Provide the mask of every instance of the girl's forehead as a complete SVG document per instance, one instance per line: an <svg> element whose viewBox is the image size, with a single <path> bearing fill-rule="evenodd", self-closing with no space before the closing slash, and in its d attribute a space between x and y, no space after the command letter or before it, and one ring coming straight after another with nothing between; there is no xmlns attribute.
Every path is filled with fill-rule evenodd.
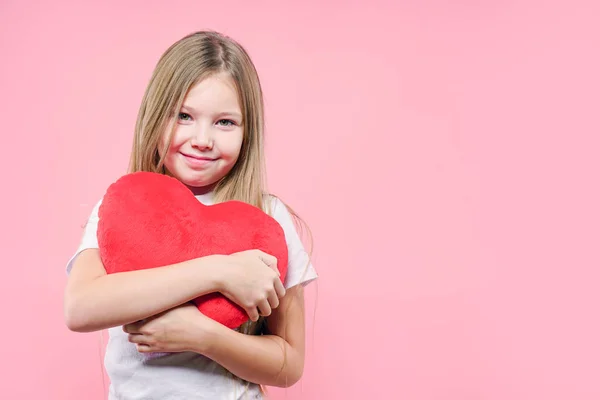
<svg viewBox="0 0 600 400"><path fill-rule="evenodd" d="M239 112L240 110L239 98L235 83L229 75L223 74L210 76L200 81L191 88L184 99L184 107L188 108L192 111L211 110L221 110L224 108Z"/></svg>

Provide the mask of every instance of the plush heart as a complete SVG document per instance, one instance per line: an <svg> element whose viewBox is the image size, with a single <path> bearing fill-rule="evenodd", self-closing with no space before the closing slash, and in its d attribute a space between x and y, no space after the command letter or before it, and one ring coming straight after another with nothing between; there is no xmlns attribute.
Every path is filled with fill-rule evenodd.
<svg viewBox="0 0 600 400"><path fill-rule="evenodd" d="M99 208L98 241L101 258L108 274L164 266L213 254L227 255L245 250L258 249L277 257L282 283L287 273L288 251L283 230L277 221L256 207L240 201L229 201L212 205L203 205L187 187L176 179L162 174L147 172L138 172L125 175L109 186ZM249 319L243 308L216 292L198 298L193 300L203 314L231 328L237 328Z"/></svg>

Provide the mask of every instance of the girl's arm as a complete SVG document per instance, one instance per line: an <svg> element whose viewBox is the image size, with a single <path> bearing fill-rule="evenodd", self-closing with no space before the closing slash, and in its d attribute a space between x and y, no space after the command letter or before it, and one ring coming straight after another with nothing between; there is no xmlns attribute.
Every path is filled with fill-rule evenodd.
<svg viewBox="0 0 600 400"><path fill-rule="evenodd" d="M258 384L281 387L289 387L296 383L302 376L304 367L305 347L304 302L303 285L298 285L289 289L286 294L281 300L279 307L275 309L267 320L268 334L260 336L248 335L229 329L217 323L210 323L207 335L199 335L203 340L198 342L195 351L208 357L220 364L235 375L245 380Z"/></svg>
<svg viewBox="0 0 600 400"><path fill-rule="evenodd" d="M75 261L67 282L64 299L64 308L66 324L70 330L81 332L97 331L143 319L171 308L205 294L219 290L220 284L216 270L218 256L206 257L164 267L121 273L107 274L100 257L98 249L87 249L80 253Z"/></svg>
<svg viewBox="0 0 600 400"><path fill-rule="evenodd" d="M97 249L89 249L81 252L75 261L66 287L64 303L66 324L72 331L85 332L95 331L130 323L144 319L185 303L197 297L213 292L220 292L246 310L251 319L257 319L260 313L277 306L280 297L285 296L285 289L280 280L276 265L276 258L257 250L250 250L230 255L212 255L163 267L111 274L107 274Z"/></svg>

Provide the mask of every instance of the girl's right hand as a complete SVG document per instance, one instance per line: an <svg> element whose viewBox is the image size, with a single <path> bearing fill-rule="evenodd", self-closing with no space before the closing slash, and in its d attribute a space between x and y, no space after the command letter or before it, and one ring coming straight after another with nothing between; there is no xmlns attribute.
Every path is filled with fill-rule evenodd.
<svg viewBox="0 0 600 400"><path fill-rule="evenodd" d="M269 316L273 310L279 306L279 299L285 296L285 289L280 279L276 258L259 250L249 250L230 255L225 257L225 265L221 265L222 288L221 293L244 309L252 321L257 321L259 316Z"/></svg>

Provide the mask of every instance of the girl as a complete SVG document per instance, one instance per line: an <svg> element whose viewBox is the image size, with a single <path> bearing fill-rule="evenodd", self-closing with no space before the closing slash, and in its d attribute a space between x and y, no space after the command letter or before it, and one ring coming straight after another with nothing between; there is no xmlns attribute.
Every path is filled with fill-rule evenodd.
<svg viewBox="0 0 600 400"><path fill-rule="evenodd" d="M93 208L79 247L66 266L69 277L65 293L65 317L68 328L79 333L109 329L105 364L110 380L109 399L135 400L263 398L262 385L288 387L298 381L303 373L305 336L303 287L317 275L295 229L291 213L282 201L266 194L263 185L263 103L260 83L254 66L245 50L233 40L215 32L196 32L176 42L160 58L143 98L136 125L129 172L148 171L168 174L183 182L204 205L234 199L255 205L272 215L283 226L289 250L288 274L283 285L278 277L275 258L256 250L229 255L209 256L159 268L107 275L100 258L96 234L100 202ZM209 292L220 292L245 309L252 321L238 330L231 330L202 315L189 301Z"/></svg>

